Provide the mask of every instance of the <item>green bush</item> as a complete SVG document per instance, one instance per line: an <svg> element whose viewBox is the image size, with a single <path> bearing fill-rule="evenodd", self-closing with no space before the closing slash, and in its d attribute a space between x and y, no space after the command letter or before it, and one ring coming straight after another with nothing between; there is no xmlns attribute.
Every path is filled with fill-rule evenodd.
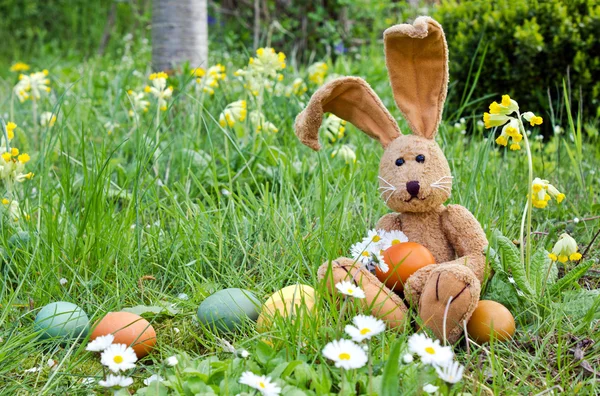
<svg viewBox="0 0 600 396"><path fill-rule="evenodd" d="M600 7L596 0L492 1L470 1L446 0L441 3L434 13L434 17L443 25L448 40L450 61L450 76L455 90L450 102L451 108L456 108L461 101L464 90L471 85L483 53L487 50L475 91L471 98L479 98L489 94L511 94L525 109L547 109L551 106L548 99L549 92L554 102L560 95L562 86L561 81L568 78L574 99L582 97L581 106L586 117L600 116ZM472 62L471 83L468 78Z"/></svg>

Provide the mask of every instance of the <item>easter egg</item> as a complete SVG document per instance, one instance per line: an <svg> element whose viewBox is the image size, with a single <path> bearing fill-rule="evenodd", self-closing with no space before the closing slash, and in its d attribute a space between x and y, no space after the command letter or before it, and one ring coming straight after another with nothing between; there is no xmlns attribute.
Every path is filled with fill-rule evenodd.
<svg viewBox="0 0 600 396"><path fill-rule="evenodd" d="M128 312L108 312L94 327L90 338L90 342L100 336L104 336L110 334L114 335L114 344L124 344L132 347L138 358L144 357L153 350L157 340L155 330L147 320L136 314Z"/></svg>
<svg viewBox="0 0 600 396"><path fill-rule="evenodd" d="M388 288L398 291L402 291L404 284L410 276L418 270L424 267L435 263L435 259L429 250L422 245L414 242L402 242L394 245L384 251L383 255L385 263L389 266L388 272L383 272L376 267L376 275L379 280L385 283Z"/></svg>
<svg viewBox="0 0 600 396"><path fill-rule="evenodd" d="M19 231L11 236L8 240L8 244L12 247L23 247L29 244L29 243L31 239L29 232L25 231Z"/></svg>
<svg viewBox="0 0 600 396"><path fill-rule="evenodd" d="M489 342L492 337L492 333L494 333L494 338L500 341L511 339L515 332L515 323L512 313L504 306L497 302L489 300L480 300L467 325L467 330L470 337L479 343Z"/></svg>
<svg viewBox="0 0 600 396"><path fill-rule="evenodd" d="M274 316L279 315L285 318L294 317L300 313L309 313L313 311L315 303L315 291L312 287L305 285L298 284L286 287L272 294L262 306L260 315L257 324L258 331L265 331L269 329L271 325Z"/></svg>
<svg viewBox="0 0 600 396"><path fill-rule="evenodd" d="M259 310L261 303L253 293L247 290L236 288L228 288L217 292L205 299L200 305L197 311L197 315L200 322L207 326L211 327L215 326L218 330L226 332L234 330L242 324L244 320L250 319L254 321L257 319Z"/></svg>
<svg viewBox="0 0 600 396"><path fill-rule="evenodd" d="M73 338L87 335L89 328L89 319L86 313L79 307L73 303L60 301L45 305L37 314L34 323L34 327L36 331L41 331L42 338L60 337L67 338Z"/></svg>

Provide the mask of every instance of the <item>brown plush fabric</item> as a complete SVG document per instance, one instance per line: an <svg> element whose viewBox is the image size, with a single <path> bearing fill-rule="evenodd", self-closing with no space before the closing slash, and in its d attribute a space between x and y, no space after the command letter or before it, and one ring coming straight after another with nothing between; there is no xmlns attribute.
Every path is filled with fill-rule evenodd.
<svg viewBox="0 0 600 396"><path fill-rule="evenodd" d="M446 40L441 26L431 18L423 16L416 19L412 25L408 24L395 25L387 29L384 33L384 41L386 57L386 63L396 103L402 112L413 133L429 138L434 138L442 116L443 106L446 96L448 81L448 61Z"/></svg>
<svg viewBox="0 0 600 396"><path fill-rule="evenodd" d="M318 132L325 112L330 112L351 123L371 137L377 140L385 147L401 133L396 122L372 89L363 79L356 77L341 77L324 85L313 94L307 106L297 117L295 123L295 130L298 137L304 144L317 151L321 148L318 139Z"/></svg>
<svg viewBox="0 0 600 396"><path fill-rule="evenodd" d="M440 25L429 17L420 17L411 25L397 25L388 29L384 34L387 65L396 102L408 121L415 135L401 135L395 122L375 94L363 80L351 77L334 80L317 91L305 109L296 119L296 133L302 142L315 150L319 150L318 131L324 112L329 111L351 122L370 136L380 141L385 149L380 163L379 184L382 198L395 213L384 215L377 224L378 229L403 231L410 240L421 244L430 250L437 263L421 269L410 276L404 289L406 300L418 309L422 322L438 337L443 337L444 309L452 296L446 321L446 337L452 342L457 340L462 332L462 322L469 319L479 300L480 283L484 278L486 237L479 223L467 209L458 205L442 205L450 197L452 178L446 158L434 139L440 120L447 89L447 50L444 35ZM319 278L327 277L330 290L339 281L357 276L367 295L366 302L373 315L379 316L395 327L403 323L407 307L402 300L365 269L360 270L352 259L340 258L331 264L325 263L319 268ZM395 163L400 157L405 161L399 165Z"/></svg>
<svg viewBox="0 0 600 396"><path fill-rule="evenodd" d="M398 327L404 325L405 314L407 309L401 298L386 287L372 274L364 269L360 269L360 264L351 259L342 257L330 262L326 262L322 264L318 271L319 280L327 278L327 286L333 294L337 292L335 284L342 281L349 281L358 284L364 291L366 296L363 302L364 306L368 310L374 315L385 321L390 328Z"/></svg>

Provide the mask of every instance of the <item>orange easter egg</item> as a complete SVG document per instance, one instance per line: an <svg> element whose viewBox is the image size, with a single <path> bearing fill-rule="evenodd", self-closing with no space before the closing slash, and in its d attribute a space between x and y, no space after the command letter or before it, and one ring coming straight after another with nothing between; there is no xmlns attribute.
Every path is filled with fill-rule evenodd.
<svg viewBox="0 0 600 396"><path fill-rule="evenodd" d="M379 280L385 283L388 288L398 291L402 291L404 284L411 275L418 270L424 267L435 263L435 259L429 250L422 245L414 242L402 242L396 244L385 250L383 254L384 260L389 267L388 272L384 273L376 267L376 275Z"/></svg>
<svg viewBox="0 0 600 396"><path fill-rule="evenodd" d="M108 312L95 326L91 334L90 341L98 337L110 334L114 335L114 344L125 344L133 348L138 358L144 357L153 350L156 343L156 332L149 322L140 316L136 314L128 312Z"/></svg>
<svg viewBox="0 0 600 396"><path fill-rule="evenodd" d="M467 329L469 336L479 343L489 342L493 333L496 340L503 341L510 339L516 331L514 318L510 311L504 306L497 302L489 300L480 300L467 325Z"/></svg>

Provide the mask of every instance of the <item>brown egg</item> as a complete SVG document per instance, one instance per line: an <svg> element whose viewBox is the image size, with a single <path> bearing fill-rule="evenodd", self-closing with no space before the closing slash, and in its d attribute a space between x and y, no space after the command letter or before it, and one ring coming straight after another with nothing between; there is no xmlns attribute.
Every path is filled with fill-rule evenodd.
<svg viewBox="0 0 600 396"><path fill-rule="evenodd" d="M154 329L147 320L136 314L128 312L110 312L95 325L89 340L93 340L98 337L110 334L114 334L114 339L113 343L125 344L133 348L138 358L145 356L152 351L156 343L156 333Z"/></svg>
<svg viewBox="0 0 600 396"><path fill-rule="evenodd" d="M470 337L474 339L477 343L484 343L489 341L493 332L496 340L503 341L511 339L515 332L515 322L512 314L507 308L498 302L487 300L480 300L467 325L467 330Z"/></svg>

